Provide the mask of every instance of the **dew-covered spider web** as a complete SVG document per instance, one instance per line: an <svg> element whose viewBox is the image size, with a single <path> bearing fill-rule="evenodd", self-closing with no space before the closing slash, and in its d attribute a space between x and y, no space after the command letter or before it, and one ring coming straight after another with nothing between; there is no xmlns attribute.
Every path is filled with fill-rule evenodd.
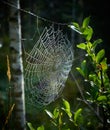
<svg viewBox="0 0 110 130"><path fill-rule="evenodd" d="M39 40L31 40L34 44L33 48L29 51L24 50L25 54L24 63L24 70L25 88L25 93L26 103L33 105L40 108L49 104L57 99L61 94L64 88L70 71L73 63L74 56L73 51L73 47L65 34L64 36L63 30L59 28L59 26L55 29L54 25L69 25L66 23L59 23L48 20L33 13L29 11L19 8L19 10L23 13L25 13L36 18L47 22L52 24L48 27L44 27L44 28L41 34L39 33L38 24L37 22L37 31L40 35L38 39ZM14 8L18 8L13 2L3 2L6 4L13 7ZM26 16L25 15L24 19L28 17Z"/></svg>
<svg viewBox="0 0 110 130"><path fill-rule="evenodd" d="M25 85L26 102L30 103L36 106L37 107L42 107L47 105L56 100L61 94L65 86L65 83L67 79L72 66L74 56L73 55L73 49L72 45L69 41L67 37L63 34L63 32L60 28L54 29L54 25L49 26L51 27L45 27L42 32L37 41L34 41L34 46L30 52L25 52L25 60L26 64L24 69Z"/></svg>

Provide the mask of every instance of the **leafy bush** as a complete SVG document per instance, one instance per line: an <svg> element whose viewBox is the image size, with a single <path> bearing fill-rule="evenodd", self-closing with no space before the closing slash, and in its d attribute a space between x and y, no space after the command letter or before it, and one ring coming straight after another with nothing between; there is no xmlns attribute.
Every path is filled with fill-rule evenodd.
<svg viewBox="0 0 110 130"><path fill-rule="evenodd" d="M54 126L57 130L70 130L72 124L72 128L77 129L81 129L85 130L90 128L93 129L102 129L106 130L110 128L110 80L107 74L108 68L107 62L107 58L105 56L105 51L106 50L102 49L98 51L97 49L98 45L99 44L103 41L100 39L98 39L94 41L92 39L93 34L93 30L89 25L90 17L86 17L88 18L85 18L81 26L79 26L79 24L74 22L70 27L70 25L68 26L80 33L84 39L85 42L81 43L77 45L78 48L85 51L86 54L84 59L81 64L80 67L76 67L76 69L82 76L86 82L90 89L84 91L84 97L80 98L77 99L87 104L83 107L79 107L76 111L72 112L70 104L67 100L63 99L62 102L59 107L54 108L53 112L48 111L50 110L45 110L45 111L49 117L52 125L52 130ZM39 130L44 130L44 126L42 126L37 129ZM94 116L90 117L93 113L94 113ZM92 112L92 113L89 112L93 111ZM33 130L35 129L30 129Z"/></svg>

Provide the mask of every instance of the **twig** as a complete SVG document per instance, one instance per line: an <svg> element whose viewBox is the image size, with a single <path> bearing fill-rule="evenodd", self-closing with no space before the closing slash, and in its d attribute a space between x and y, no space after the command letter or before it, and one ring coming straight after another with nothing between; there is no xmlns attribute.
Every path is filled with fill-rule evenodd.
<svg viewBox="0 0 110 130"><path fill-rule="evenodd" d="M8 123L9 119L11 116L13 110L15 106L15 104L13 104L10 109L7 116L5 121L4 126L2 129L3 130L5 130L5 127Z"/></svg>
<svg viewBox="0 0 110 130"><path fill-rule="evenodd" d="M74 75L71 73L71 75L76 84L79 91L81 95L82 99L79 99L79 100L84 102L95 114L102 123L103 121L101 117L100 117L91 105L87 102L81 89L79 84L76 79Z"/></svg>

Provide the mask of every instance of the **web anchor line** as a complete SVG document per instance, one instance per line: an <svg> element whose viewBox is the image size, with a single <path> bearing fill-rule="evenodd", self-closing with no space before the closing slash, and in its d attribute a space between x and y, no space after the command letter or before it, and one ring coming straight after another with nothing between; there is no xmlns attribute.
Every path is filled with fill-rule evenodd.
<svg viewBox="0 0 110 130"><path fill-rule="evenodd" d="M37 20L40 19L44 21L55 25L68 26L69 25L72 29L73 30L78 33L81 34L83 34L78 30L77 30L75 26L72 24L71 26L71 22L69 23L62 23L50 20L43 17L39 16L38 15L34 13L23 9L18 7L15 5L11 3L1 0L0 2L1 2L7 5L17 9L22 12L26 13L30 15L32 15L32 16L37 18Z"/></svg>
<svg viewBox="0 0 110 130"><path fill-rule="evenodd" d="M0 2L1 2L7 5L17 9L21 11L22 12L26 13L30 15L32 15L32 16L47 22L50 23L55 24L53 25L57 24L56 25L68 26L68 23L62 23L50 20L43 17L39 16L36 14L32 12L25 10L21 8L19 8L15 5L9 2L3 1L1 0Z"/></svg>

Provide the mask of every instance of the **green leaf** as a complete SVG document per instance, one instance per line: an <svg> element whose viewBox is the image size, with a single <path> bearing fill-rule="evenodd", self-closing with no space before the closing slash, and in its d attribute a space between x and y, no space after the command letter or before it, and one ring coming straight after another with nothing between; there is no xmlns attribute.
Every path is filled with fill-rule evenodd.
<svg viewBox="0 0 110 130"><path fill-rule="evenodd" d="M64 108L62 108L67 114L71 119L72 116L72 112L71 114L70 106L69 102L64 99L63 98L63 102Z"/></svg>
<svg viewBox="0 0 110 130"><path fill-rule="evenodd" d="M81 69L83 72L83 76L86 77L87 75L87 67L86 60L83 60L81 64Z"/></svg>
<svg viewBox="0 0 110 130"><path fill-rule="evenodd" d="M81 69L84 70L86 69L84 68L87 68L86 64L86 60L83 60L81 64Z"/></svg>
<svg viewBox="0 0 110 130"><path fill-rule="evenodd" d="M44 130L44 126L42 124L41 126L36 129L38 130Z"/></svg>
<svg viewBox="0 0 110 130"><path fill-rule="evenodd" d="M99 63L100 63L100 62L104 56L105 54L105 50L103 49L99 51L96 56L96 62Z"/></svg>
<svg viewBox="0 0 110 130"><path fill-rule="evenodd" d="M62 123L62 111L59 116L58 123L59 121L59 125L62 125L63 121Z"/></svg>
<svg viewBox="0 0 110 130"><path fill-rule="evenodd" d="M78 23L74 22L73 21L73 26L74 24L75 28L79 30L80 28Z"/></svg>
<svg viewBox="0 0 110 130"><path fill-rule="evenodd" d="M68 109L63 109L67 114L69 117L70 119L72 116L72 114L70 110Z"/></svg>
<svg viewBox="0 0 110 130"><path fill-rule="evenodd" d="M107 101L107 97L103 95L104 96L100 96L96 99L99 101Z"/></svg>
<svg viewBox="0 0 110 130"><path fill-rule="evenodd" d="M89 74L89 80L94 82L98 79L97 78L96 74Z"/></svg>
<svg viewBox="0 0 110 130"><path fill-rule="evenodd" d="M30 130L35 130L30 122L27 123L27 124Z"/></svg>
<svg viewBox="0 0 110 130"><path fill-rule="evenodd" d="M80 124L82 121L82 117L81 112L82 114L82 108L79 108L74 114L74 122L77 127L79 121Z"/></svg>
<svg viewBox="0 0 110 130"><path fill-rule="evenodd" d="M84 28L88 27L90 21L90 17L86 17L83 21L82 27Z"/></svg>
<svg viewBox="0 0 110 130"><path fill-rule="evenodd" d="M76 66L76 70L84 77L85 75L81 68L77 67Z"/></svg>
<svg viewBox="0 0 110 130"><path fill-rule="evenodd" d="M103 41L101 40L103 39L98 39L94 41L92 47L94 48Z"/></svg>
<svg viewBox="0 0 110 130"><path fill-rule="evenodd" d="M51 120L51 123L55 126L57 126L58 125L56 121L55 120Z"/></svg>
<svg viewBox="0 0 110 130"><path fill-rule="evenodd" d="M92 43L91 42L87 42L87 49L91 49L92 47Z"/></svg>
<svg viewBox="0 0 110 130"><path fill-rule="evenodd" d="M55 108L53 112L55 120L56 119L57 119L59 115L59 109L57 108Z"/></svg>
<svg viewBox="0 0 110 130"><path fill-rule="evenodd" d="M81 49L86 50L86 44L85 43L81 43L76 46Z"/></svg>
<svg viewBox="0 0 110 130"><path fill-rule="evenodd" d="M74 121L76 122L78 118L81 114L82 110L82 108L80 108L75 112L74 117Z"/></svg>
<svg viewBox="0 0 110 130"><path fill-rule="evenodd" d="M54 116L50 111L46 110L45 111L50 118L53 119L54 119Z"/></svg>
<svg viewBox="0 0 110 130"><path fill-rule="evenodd" d="M82 32L84 37L85 37L86 41L90 41L92 37L93 33L93 29L89 26L87 28L83 29L85 31Z"/></svg>
<svg viewBox="0 0 110 130"><path fill-rule="evenodd" d="M63 100L63 104L65 107L65 108L70 110L70 105L68 101L64 99Z"/></svg>

